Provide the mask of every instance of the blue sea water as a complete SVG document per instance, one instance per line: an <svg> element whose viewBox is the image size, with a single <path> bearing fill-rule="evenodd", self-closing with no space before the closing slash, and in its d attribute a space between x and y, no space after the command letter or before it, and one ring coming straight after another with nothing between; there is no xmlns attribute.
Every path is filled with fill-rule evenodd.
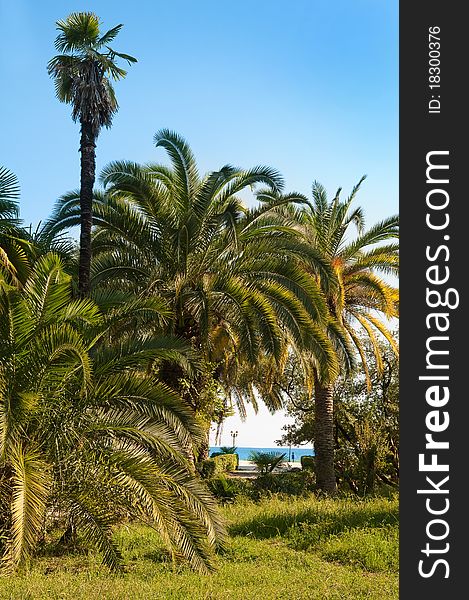
<svg viewBox="0 0 469 600"><path fill-rule="evenodd" d="M290 457L290 462L299 462L302 456L308 455L310 456L314 455L314 449L302 447L290 447L292 448L284 447L262 448L248 447L237 447L237 452L240 460L249 460L250 453L254 451L266 452L285 453L287 461ZM221 447L210 447L210 453L218 451Z"/></svg>

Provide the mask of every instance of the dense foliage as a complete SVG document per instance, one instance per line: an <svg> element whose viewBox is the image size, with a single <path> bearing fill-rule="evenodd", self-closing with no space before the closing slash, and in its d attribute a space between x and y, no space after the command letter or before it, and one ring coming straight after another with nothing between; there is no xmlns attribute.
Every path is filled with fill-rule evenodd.
<svg viewBox="0 0 469 600"><path fill-rule="evenodd" d="M67 523L97 545L107 565L119 567L120 553L111 538L111 525L125 516L139 517L153 523L171 548L199 568L209 567L213 548L223 535L223 529L213 501L203 485L196 480L184 455L184 447L201 436L192 416L175 393L159 381L146 367L149 358L174 357L177 353L184 364L192 354L175 340L172 348L169 339L148 338L135 332L117 335L115 325L141 310L158 318L158 305L132 302L104 315L94 301L71 298L70 276L65 273L57 256L47 255L35 264L32 273L21 290L4 285L0 289L0 465L1 485L0 506L0 532L4 542L3 562L8 567L21 563L30 555L48 522Z"/></svg>
<svg viewBox="0 0 469 600"><path fill-rule="evenodd" d="M201 354L205 368L198 378L188 379L183 371L166 362L161 365L160 377L179 392L205 425L207 436L210 423L224 410L220 398L226 403L233 397L243 412L245 398L252 399L257 391L272 409L282 406L263 373L252 374L262 364L274 371L280 368L288 347L297 352L306 348L313 353L324 376L335 367L333 348L321 326L327 319L327 306L317 284L302 267L305 262L326 281L332 277L332 272L311 245L305 243L292 226L280 225L269 200L283 185L280 175L271 168L260 166L245 170L226 165L200 178L190 145L174 132L163 130L155 135L156 146L166 149L171 167L152 163L143 165L123 161L109 164L100 176L106 191L95 193L93 211L96 227L93 242L92 284L97 289L118 288L164 299L172 313L164 331L185 338ZM80 222L81 210L79 192L71 192L60 199L48 227L49 232L60 232ZM248 210L238 195L259 184L270 186L259 195L264 201L263 209ZM279 203L285 204L292 199L288 197Z"/></svg>
<svg viewBox="0 0 469 600"><path fill-rule="evenodd" d="M155 133L155 146L165 151L169 164L116 161L105 166L95 187L95 147L101 127L110 127L118 106L111 82L126 76L117 59L132 63L135 59L110 47L123 25L102 33L98 16L82 11L57 22L56 54L47 65L59 100L72 105L72 119L80 123L81 187L62 196L44 227L25 229L19 214L19 184L14 174L0 166L0 550L3 570L15 570L37 552L41 542L55 531L58 545L72 548L79 538L95 545L108 567L121 568L122 554L113 534L115 524L137 518L156 530L174 561L187 561L200 572L213 568L216 549L224 545L226 533L214 495L227 502L250 485L229 480L223 473L235 469L239 460L230 448L208 459L208 432L213 421L219 424L235 408L245 417L247 404L263 401L272 412L287 405L297 422L287 441L315 441L315 475L310 471L276 474L286 455L254 454L251 458L262 475L250 486L254 498L273 493L336 492L336 475L358 494L372 492L378 481L395 486L398 474L397 389L397 344L385 321L398 316L398 291L384 277L398 274L398 218L390 217L366 230L362 208L352 206L362 180L344 201L339 192L329 201L322 185L313 183L313 200L295 192L285 193L282 176L269 166L242 168L227 164L201 175L189 144L178 134L165 128ZM80 225L80 241L75 243L71 229ZM254 194L252 207L242 200L247 192Z"/></svg>

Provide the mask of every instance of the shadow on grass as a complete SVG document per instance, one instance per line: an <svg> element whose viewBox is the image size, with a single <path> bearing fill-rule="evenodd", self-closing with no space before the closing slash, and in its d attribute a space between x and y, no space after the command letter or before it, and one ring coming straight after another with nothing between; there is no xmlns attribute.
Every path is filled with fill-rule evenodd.
<svg viewBox="0 0 469 600"><path fill-rule="evenodd" d="M90 546L80 541L77 541L73 543L64 543L56 541L39 545L37 553L38 557L50 557L55 558L66 557L85 556L89 554Z"/></svg>
<svg viewBox="0 0 469 600"><path fill-rule="evenodd" d="M327 506L322 507L320 502L317 507L288 512L277 512L273 511L269 514L268 509L252 518L233 525L229 528L230 534L236 536L246 536L256 539L266 539L281 536L291 537L291 533L298 528L308 530L309 543L314 544L333 535L337 535L343 532L358 529L367 529L397 526L398 520L398 506L391 506L387 509L377 509L367 505L349 506L341 506L335 510Z"/></svg>
<svg viewBox="0 0 469 600"><path fill-rule="evenodd" d="M169 552L163 549L157 549L143 554L143 558L151 561L156 563L165 564L171 564L172 562L171 556Z"/></svg>

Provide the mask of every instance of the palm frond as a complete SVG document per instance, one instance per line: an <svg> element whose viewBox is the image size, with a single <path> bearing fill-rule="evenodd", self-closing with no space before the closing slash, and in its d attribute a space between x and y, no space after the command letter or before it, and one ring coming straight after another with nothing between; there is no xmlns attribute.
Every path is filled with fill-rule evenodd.
<svg viewBox="0 0 469 600"><path fill-rule="evenodd" d="M12 483L12 494L10 535L2 561L6 568L12 568L22 563L32 555L36 547L37 541L43 525L44 515L50 484L50 478L48 466L45 462L41 453L32 444L27 447L20 443L9 446L9 460L13 470Z"/></svg>
<svg viewBox="0 0 469 600"><path fill-rule="evenodd" d="M17 202L20 190L18 179L14 173L2 166L0 166L0 219L11 218L16 218L18 215L18 207Z"/></svg>

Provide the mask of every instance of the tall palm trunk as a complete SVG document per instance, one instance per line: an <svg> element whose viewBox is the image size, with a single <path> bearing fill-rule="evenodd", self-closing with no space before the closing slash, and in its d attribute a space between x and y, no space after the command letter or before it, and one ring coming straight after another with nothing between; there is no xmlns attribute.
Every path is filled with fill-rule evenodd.
<svg viewBox="0 0 469 600"><path fill-rule="evenodd" d="M95 160L96 136L92 126L89 122L81 121L81 139L80 143L81 161L80 202L80 244L79 267L79 296L84 297L89 296L90 290L91 246L92 214L93 189L95 180L95 171L96 167Z"/></svg>
<svg viewBox="0 0 469 600"><path fill-rule="evenodd" d="M203 439L200 446L198 450L198 461L200 462L209 458L210 444L209 440L210 430L210 422L206 428L204 428L204 432Z"/></svg>
<svg viewBox="0 0 469 600"><path fill-rule="evenodd" d="M334 423L333 388L331 384L322 385L317 376L315 376L315 424L314 431L315 433L314 440L316 475L318 489L329 495L335 495L337 492L337 487L334 466Z"/></svg>

